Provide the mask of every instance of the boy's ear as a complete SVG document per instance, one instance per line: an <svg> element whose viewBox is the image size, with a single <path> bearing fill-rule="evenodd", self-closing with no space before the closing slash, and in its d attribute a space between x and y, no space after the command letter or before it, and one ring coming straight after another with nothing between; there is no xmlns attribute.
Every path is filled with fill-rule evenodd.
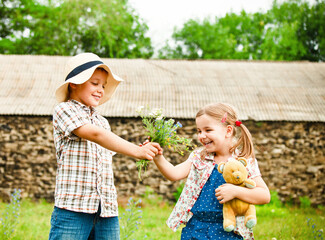
<svg viewBox="0 0 325 240"><path fill-rule="evenodd" d="M74 89L76 88L76 84L72 83L69 83L69 88Z"/></svg>

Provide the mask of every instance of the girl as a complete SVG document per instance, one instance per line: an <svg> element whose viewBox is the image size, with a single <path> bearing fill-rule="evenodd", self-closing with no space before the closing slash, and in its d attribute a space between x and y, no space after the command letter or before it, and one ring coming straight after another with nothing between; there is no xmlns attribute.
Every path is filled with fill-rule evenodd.
<svg viewBox="0 0 325 240"><path fill-rule="evenodd" d="M261 177L257 162L255 158L251 134L245 126L238 120L237 115L233 108L227 104L219 103L205 106L196 114L196 121L198 136L198 140L203 144L202 148L194 150L186 161L175 166L170 163L161 155L157 155L153 160L161 172L167 179L174 181L183 179L187 177L187 180L181 195L173 210L167 222L168 226L175 231L182 223L187 225L182 229L181 240L194 239L204 240L209 239L254 239L252 230L245 227L243 217L237 217L237 225L234 232L227 232L223 230L223 225L222 204L235 198L254 204L267 204L270 200L270 194L267 186ZM217 165L222 162L227 162L230 158L245 157L248 163L247 168L249 175L248 177L256 182L256 188L252 189L240 187L230 184L226 184L221 173L218 172ZM241 129L238 141L236 135L237 129Z"/></svg>

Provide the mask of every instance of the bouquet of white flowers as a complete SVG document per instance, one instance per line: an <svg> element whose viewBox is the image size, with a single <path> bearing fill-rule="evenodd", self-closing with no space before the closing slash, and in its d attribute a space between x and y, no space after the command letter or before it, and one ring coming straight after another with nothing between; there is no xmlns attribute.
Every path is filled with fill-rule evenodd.
<svg viewBox="0 0 325 240"><path fill-rule="evenodd" d="M176 124L174 119L166 119L163 115L162 109L155 108L150 111L150 108L142 106L137 109L137 111L142 119L142 121L146 130L146 134L151 142L155 142L159 143L161 147L167 147L177 152L182 155L184 154L184 151L188 151L192 146L191 140L177 135L177 129L182 127L182 123L178 122ZM145 173L149 160L140 160L136 162L138 170L138 177L141 182L141 172L143 168Z"/></svg>

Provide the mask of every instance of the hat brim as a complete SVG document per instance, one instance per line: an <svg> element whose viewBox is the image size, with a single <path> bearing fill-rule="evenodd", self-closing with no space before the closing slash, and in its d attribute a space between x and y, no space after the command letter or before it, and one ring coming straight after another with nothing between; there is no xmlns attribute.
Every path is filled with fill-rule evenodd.
<svg viewBox="0 0 325 240"><path fill-rule="evenodd" d="M68 89L69 83L80 84L82 84L89 80L97 68L101 68L105 69L108 73L107 81L106 81L104 93L103 97L100 100L99 105L103 104L111 98L115 92L117 87L123 80L123 79L116 75L112 73L112 72L109 67L105 64L97 64L99 65L95 65L90 68L83 71L75 76L70 78L58 87L55 93L56 98L58 102L63 102L68 101L69 97L69 91Z"/></svg>

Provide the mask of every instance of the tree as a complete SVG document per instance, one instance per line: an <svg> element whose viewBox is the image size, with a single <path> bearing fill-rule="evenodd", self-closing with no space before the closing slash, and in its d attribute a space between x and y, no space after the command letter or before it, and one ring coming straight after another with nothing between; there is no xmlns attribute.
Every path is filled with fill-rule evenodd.
<svg viewBox="0 0 325 240"><path fill-rule="evenodd" d="M148 28L128 5L127 0L73 0L53 1L49 0L41 3L36 0L16 0L14 1L2 0L0 7L0 13L4 13L0 21L1 32L0 45L0 52L7 54L35 54L58 55L73 55L79 52L90 51L95 53L102 57L113 57L120 58L124 57L133 58L139 57L148 58L152 56L153 52L150 38L144 36Z"/></svg>
<svg viewBox="0 0 325 240"><path fill-rule="evenodd" d="M191 20L185 23L182 29L176 29L172 36L174 43L167 42L164 48L159 50L159 58L170 58L211 59L250 59L273 60L301 60L324 61L325 57L325 0L319 0L312 6L301 0L288 0L280 4L275 0L270 10L264 13L247 14L244 10L240 14L230 13L221 18L215 18L214 22L211 22L206 19L202 22Z"/></svg>
<svg viewBox="0 0 325 240"><path fill-rule="evenodd" d="M306 48L306 52L302 59L313 61L325 61L325 4L325 0L316 0L316 3L307 11L303 12L301 21L299 27L297 31L298 37L302 42L305 48Z"/></svg>
<svg viewBox="0 0 325 240"><path fill-rule="evenodd" d="M211 24L208 20L204 20L202 24L199 23L193 20L189 20L183 27L180 31L174 32L172 36L177 42L176 51L175 51L167 46L163 51L164 51L168 54L174 58L181 58L194 59L201 58L205 59L228 58L232 53L235 45L235 41L234 36L229 34L229 29L217 24ZM160 50L159 55L163 58L164 53Z"/></svg>
<svg viewBox="0 0 325 240"><path fill-rule="evenodd" d="M306 53L306 49L303 44L297 33L303 12L310 10L308 4L299 0L293 0L279 4L275 0L273 3L272 9L267 12L268 20L268 27L265 32L263 43L261 44L261 48L262 54L261 59L268 60L301 60Z"/></svg>
<svg viewBox="0 0 325 240"><path fill-rule="evenodd" d="M80 36L80 48L86 51L94 52L101 56L114 57L119 58L123 57L134 58L139 57L148 58L152 56L153 52L150 38L144 36L149 27L144 23L143 23L133 10L129 8L126 1L113 0L109 1L105 0L87 1L71 0L61 5L65 15L67 15L76 8L80 9L72 17L68 18L67 27L71 24L69 22L79 22L78 27L80 28L78 36Z"/></svg>
<svg viewBox="0 0 325 240"><path fill-rule="evenodd" d="M28 16L30 16L29 11L30 7L34 4L34 0L21 0L15 1L5 0L1 0L0 5L0 11L1 15L0 24L0 53L6 53L6 52L10 53L15 51L15 45L17 45L17 49L19 49L19 41L16 36L19 36L20 39L24 38L24 32L27 25L29 25Z"/></svg>
<svg viewBox="0 0 325 240"><path fill-rule="evenodd" d="M239 15L232 13L226 14L226 16L220 19L216 17L213 23L206 18L202 23L194 20L190 20L186 22L181 30L175 30L172 36L176 43L176 48L175 50L167 45L159 51L159 56L162 58L189 58L194 59L198 58L207 59L244 59L257 58L258 48L262 40L262 36L265 22L265 15L258 13L252 15L242 11Z"/></svg>
<svg viewBox="0 0 325 240"><path fill-rule="evenodd" d="M227 57L233 59L259 59L261 54L261 53L259 48L263 40L264 29L267 19L265 14L258 13L252 14L248 14L243 10L239 15L233 14L235 13L228 14L223 18L220 19L219 22L224 28L229 28L229 32L235 39L236 44L232 56Z"/></svg>

